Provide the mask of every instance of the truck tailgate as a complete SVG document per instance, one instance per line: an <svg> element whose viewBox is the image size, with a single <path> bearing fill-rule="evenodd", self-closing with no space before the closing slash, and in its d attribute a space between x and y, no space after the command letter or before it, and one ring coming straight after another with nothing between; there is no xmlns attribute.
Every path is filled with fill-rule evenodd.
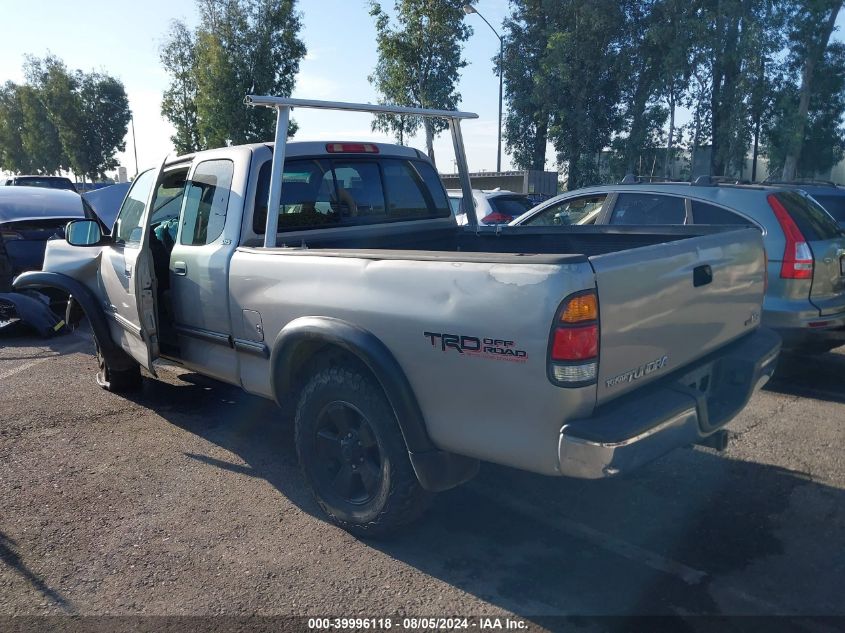
<svg viewBox="0 0 845 633"><path fill-rule="evenodd" d="M657 245L589 257L595 272L600 314L600 342L597 404L602 403L684 366L751 330L759 324L764 288L765 255L760 232L755 229L739 229L679 240Z"/></svg>

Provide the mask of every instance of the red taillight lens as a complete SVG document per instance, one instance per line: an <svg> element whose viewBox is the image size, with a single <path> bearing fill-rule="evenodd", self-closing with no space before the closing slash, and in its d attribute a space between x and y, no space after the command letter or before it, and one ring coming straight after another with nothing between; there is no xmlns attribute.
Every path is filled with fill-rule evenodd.
<svg viewBox="0 0 845 633"><path fill-rule="evenodd" d="M559 328L555 329L551 352L551 361L582 361L596 358L598 351L598 324L592 324L585 326Z"/></svg>
<svg viewBox="0 0 845 633"><path fill-rule="evenodd" d="M567 298L561 305L556 315L556 321L552 328L548 364L548 375L554 385L575 387L595 383L598 371L599 323L598 301L595 291L588 291L574 294Z"/></svg>
<svg viewBox="0 0 845 633"><path fill-rule="evenodd" d="M768 194L767 200L775 215L784 234L786 243L783 256L780 277L788 279L811 279L813 274L813 259L812 252L807 242L794 220L775 194Z"/></svg>
<svg viewBox="0 0 845 633"><path fill-rule="evenodd" d="M484 217L481 221L484 224L502 224L511 222L513 220L513 216L505 214L498 212L494 212Z"/></svg>
<svg viewBox="0 0 845 633"><path fill-rule="evenodd" d="M326 145L326 151L329 153L368 153L377 154L379 153L379 149L377 145L368 143L330 143Z"/></svg>

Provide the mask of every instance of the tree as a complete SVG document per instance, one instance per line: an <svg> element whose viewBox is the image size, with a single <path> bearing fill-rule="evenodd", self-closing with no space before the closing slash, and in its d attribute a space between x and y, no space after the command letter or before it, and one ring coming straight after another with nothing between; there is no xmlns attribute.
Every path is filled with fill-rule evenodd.
<svg viewBox="0 0 845 633"><path fill-rule="evenodd" d="M802 148L789 179L804 177L811 178L818 173L827 171L845 157L845 127L842 122L845 111L845 46L841 43L830 44L821 62L816 65L812 96L809 102L800 144ZM773 113L764 132L766 141L770 175L785 171L784 165L794 146L794 130L799 127L800 86L786 78L772 91L776 98Z"/></svg>
<svg viewBox="0 0 845 633"><path fill-rule="evenodd" d="M160 53L161 61L172 80L162 99L162 114L173 124L176 132L172 140L180 152L234 144L250 143L272 138L275 127L275 119L271 110L247 107L242 101L247 94L290 95L306 48L298 36L301 26L300 16L295 10L295 0L197 0L201 23L192 34L180 21L173 23ZM296 130L295 124L291 123L289 135Z"/></svg>
<svg viewBox="0 0 845 633"><path fill-rule="evenodd" d="M174 19L171 24L167 39L160 52L160 61L171 78L171 83L164 93L161 106L161 114L174 125L175 133L171 139L178 154L192 153L202 148L197 120L197 108L196 103L197 91L195 44L193 34L183 22Z"/></svg>
<svg viewBox="0 0 845 633"><path fill-rule="evenodd" d="M8 171L17 173L31 171L29 156L23 146L22 133L24 116L20 98L20 86L8 80L0 89L0 168Z"/></svg>
<svg viewBox="0 0 845 633"><path fill-rule="evenodd" d="M799 92L797 115L792 121L782 175L785 180L791 180L795 178L805 136L805 131L808 121L808 116L817 67L823 62L826 49L835 25L836 18L843 5L842 0L806 0L790 34L792 63L801 67L801 80Z"/></svg>
<svg viewBox="0 0 845 633"><path fill-rule="evenodd" d="M504 53L503 58L504 98L507 103L504 134L507 152L512 155L512 162L518 169L545 170L550 110L546 97L546 78L543 72L543 63L548 45L549 31L547 27L548 15L544 10L543 2L514 2L511 14L504 22Z"/></svg>
<svg viewBox="0 0 845 633"><path fill-rule="evenodd" d="M619 39L624 18L619 4L612 0L570 0L563 2L549 3L549 25L552 29L543 65L545 80L545 96L551 107L549 136L556 151L559 163L567 162L567 188L571 190L599 180L599 160L601 151L609 146L612 134L618 128L620 91L618 70L619 58Z"/></svg>
<svg viewBox="0 0 845 633"><path fill-rule="evenodd" d="M465 23L461 0L396 0L394 7L396 25L392 24L390 18L378 2L372 2L370 13L376 20L378 63L369 80L380 94L383 101L406 106L454 110L460 101L456 86L460 69L467 65L461 54L462 44L473 32ZM388 116L376 117L372 129L395 133L397 140L415 132L420 125L424 126L428 156L434 161L433 138L448 125L441 119Z"/></svg>
<svg viewBox="0 0 845 633"><path fill-rule="evenodd" d="M116 152L125 150L125 139L131 114L125 89L120 81L106 74L95 72L69 71L61 60L51 55L42 59L31 57L27 59L25 70L29 83L55 129L61 146L61 153L66 159L66 165L75 173L94 180L104 177L105 171L117 167Z"/></svg>

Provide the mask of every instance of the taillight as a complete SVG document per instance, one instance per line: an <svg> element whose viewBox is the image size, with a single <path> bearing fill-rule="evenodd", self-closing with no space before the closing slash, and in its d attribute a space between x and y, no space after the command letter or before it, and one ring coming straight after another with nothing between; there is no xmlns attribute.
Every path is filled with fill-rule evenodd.
<svg viewBox="0 0 845 633"><path fill-rule="evenodd" d="M594 382L597 376L599 337L598 303L595 291L588 291L571 295L563 301L556 315L550 338L548 366L549 379L555 384L562 386L579 386Z"/></svg>
<svg viewBox="0 0 845 633"><path fill-rule="evenodd" d="M513 220L513 216L501 213L502 212L493 212L482 218L481 222L484 224L503 224L511 222Z"/></svg>
<svg viewBox="0 0 845 633"><path fill-rule="evenodd" d="M775 215L784 234L786 243L783 256L780 277L787 279L811 279L813 274L813 256L810 247L794 220L775 194L768 194L767 200Z"/></svg>
<svg viewBox="0 0 845 633"><path fill-rule="evenodd" d="M379 149L377 145L369 143L328 143L325 150L329 153L366 153L377 154L379 153Z"/></svg>

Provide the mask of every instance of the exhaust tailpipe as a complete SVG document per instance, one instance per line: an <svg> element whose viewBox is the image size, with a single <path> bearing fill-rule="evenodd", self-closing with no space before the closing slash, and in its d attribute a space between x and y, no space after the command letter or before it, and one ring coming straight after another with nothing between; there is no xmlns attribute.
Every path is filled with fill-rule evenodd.
<svg viewBox="0 0 845 633"><path fill-rule="evenodd" d="M717 451L724 451L727 447L729 438L728 431L721 429L695 443L698 445L714 449Z"/></svg>

